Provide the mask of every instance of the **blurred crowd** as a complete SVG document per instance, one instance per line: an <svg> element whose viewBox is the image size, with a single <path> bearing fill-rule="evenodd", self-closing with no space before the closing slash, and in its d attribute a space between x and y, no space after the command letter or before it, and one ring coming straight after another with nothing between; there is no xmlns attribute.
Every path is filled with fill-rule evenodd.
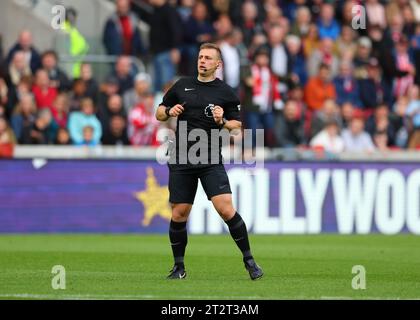
<svg viewBox="0 0 420 320"><path fill-rule="evenodd" d="M88 46L77 29L77 12L72 8L66 18L71 51L82 58L70 71L59 68L60 56L54 49L39 53L29 30L21 30L13 47L0 49L0 145L26 144L158 146L156 134L161 124L154 118L154 112L162 96L179 77L196 75L196 59L200 43L216 42L222 50L223 64L217 75L231 86L240 97L243 127L250 130L264 129L266 146L274 148L314 148L336 153L344 151L357 152L396 149L420 149L420 0L361 1L293 0L116 0L116 10L104 25L102 39L106 53L118 57L109 76L100 83L96 80L90 64L82 61ZM147 65L147 72L139 72L132 60L133 55ZM150 26L146 35L138 27L140 22Z"/></svg>

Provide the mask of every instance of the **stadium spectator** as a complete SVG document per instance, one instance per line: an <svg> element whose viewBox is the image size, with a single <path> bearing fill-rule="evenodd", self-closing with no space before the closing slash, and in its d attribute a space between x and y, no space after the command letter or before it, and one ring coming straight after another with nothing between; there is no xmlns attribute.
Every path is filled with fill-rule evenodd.
<svg viewBox="0 0 420 320"><path fill-rule="evenodd" d="M57 96L54 101L51 109L52 115L55 121L58 125L58 126L62 128L66 128L67 126L69 107L69 100L67 95L63 93L62 93L58 95Z"/></svg>
<svg viewBox="0 0 420 320"><path fill-rule="evenodd" d="M81 101L87 97L86 91L87 92L86 82L79 78L73 81L72 90L69 94L69 112L78 111L82 110L81 109Z"/></svg>
<svg viewBox="0 0 420 320"><path fill-rule="evenodd" d="M304 143L304 139L303 114L299 111L299 107L296 101L292 100L288 100L285 105L283 110L275 114L274 132L276 140L276 147L287 148L300 146Z"/></svg>
<svg viewBox="0 0 420 320"><path fill-rule="evenodd" d="M119 90L119 83L117 79L113 76L108 76L105 80L100 86L99 98L98 99L99 111L101 108L105 108L108 102L109 97L115 94L118 94Z"/></svg>
<svg viewBox="0 0 420 320"><path fill-rule="evenodd" d="M81 111L77 111L70 113L68 124L68 128L70 135L71 139L74 144L78 145L83 144L84 140L84 128L88 126L93 128L93 139L88 143L98 144L102 135L102 129L101 124L95 114L95 108L93 102L90 98L84 98L81 103Z"/></svg>
<svg viewBox="0 0 420 320"><path fill-rule="evenodd" d="M267 34L268 30L272 27L270 26L278 24L280 25L284 23L283 19L286 18L282 16L282 11L279 6L275 3L276 4L272 4L268 5L266 2L265 9L265 18L263 22L263 29Z"/></svg>
<svg viewBox="0 0 420 320"><path fill-rule="evenodd" d="M213 24L214 27L216 31L215 39L222 39L233 30L233 24L229 16L225 14L221 14Z"/></svg>
<svg viewBox="0 0 420 320"><path fill-rule="evenodd" d="M361 19L360 21L364 21L362 19L363 19L367 20L365 14L362 18L363 11L362 13L359 9L356 13L352 12L356 9L355 6L363 4L362 3L362 2L358 0L345 0L341 1L328 1L331 3L336 3L336 14L338 21L340 21L341 26L346 25L351 26L355 16L357 13ZM363 28L356 29L362 34L365 30L360 30Z"/></svg>
<svg viewBox="0 0 420 320"><path fill-rule="evenodd" d="M268 47L270 51L270 64L272 72L278 77L279 81L279 90L282 94L286 93L287 89L287 85L286 85L290 71L289 59L285 44L284 43L286 32L284 28L278 24L271 27L268 34Z"/></svg>
<svg viewBox="0 0 420 320"><path fill-rule="evenodd" d="M309 26L309 28L308 32L305 37L304 35L302 42L303 46L303 52L306 59L308 59L313 54L316 49L318 49L320 41L319 37L318 28L316 24L312 23Z"/></svg>
<svg viewBox="0 0 420 320"><path fill-rule="evenodd" d="M5 80L4 79L0 77L0 106L2 106L2 111L3 109L4 114L0 114L0 116L6 116L6 112L7 112L6 108L8 104L9 98L9 90Z"/></svg>
<svg viewBox="0 0 420 320"><path fill-rule="evenodd" d="M35 121L37 109L32 95L30 93L25 95L21 96L19 101L11 117L11 125L16 137L17 143L23 143L23 136L27 136L30 129Z"/></svg>
<svg viewBox="0 0 420 320"><path fill-rule="evenodd" d="M340 105L346 102L350 102L356 107L361 108L362 104L360 100L360 93L358 83L353 75L353 67L350 61L343 60L340 65L340 71L338 76L334 79L334 83L336 94L336 102Z"/></svg>
<svg viewBox="0 0 420 320"><path fill-rule="evenodd" d="M293 23L291 29L291 33L301 38L305 37L308 33L310 28L311 20L311 13L307 6L299 6L296 11L296 18Z"/></svg>
<svg viewBox="0 0 420 320"><path fill-rule="evenodd" d="M109 17L105 25L103 36L103 43L106 49L107 54L116 56L123 55L139 56L145 53L145 49L143 45L138 27L139 21L135 14L131 11L130 0L116 0L116 13Z"/></svg>
<svg viewBox="0 0 420 320"><path fill-rule="evenodd" d="M256 130L261 127L264 128L265 140L269 145L273 143L273 127L274 123L273 112L273 108L279 110L283 108L283 102L278 87L277 79L269 67L269 51L264 46L255 53L254 62L250 68L249 74L244 76L244 80L246 87L245 97L243 102L245 109L245 119L247 124L247 128L251 129L252 133L252 147L256 148Z"/></svg>
<svg viewBox="0 0 420 320"><path fill-rule="evenodd" d="M386 132L384 131L375 131L373 135L373 142L376 150L381 151L389 151L390 149L388 140L388 136Z"/></svg>
<svg viewBox="0 0 420 320"><path fill-rule="evenodd" d="M94 104L98 101L99 87L97 81L93 78L93 74L91 65L87 63L82 63L80 69L80 75L81 79L85 82L86 87L86 91L85 95L93 100Z"/></svg>
<svg viewBox="0 0 420 320"><path fill-rule="evenodd" d="M334 41L330 38L325 38L320 41L319 48L315 49L309 57L307 61L307 68L309 76L315 76L319 70L319 66L322 64L329 66L331 73L332 77L334 77L338 74L339 66L339 61L338 57L334 54Z"/></svg>
<svg viewBox="0 0 420 320"><path fill-rule="evenodd" d="M366 0L365 6L368 20L370 25L377 25L381 27L383 29L385 29L387 25L386 22L385 10L382 4L377 0Z"/></svg>
<svg viewBox="0 0 420 320"><path fill-rule="evenodd" d="M353 60L353 64L355 68L354 73L355 77L359 79L366 79L368 75L367 70L371 56L372 42L368 37L364 36L359 38L356 52L355 56Z"/></svg>
<svg viewBox="0 0 420 320"><path fill-rule="evenodd" d="M134 88L126 92L123 97L123 104L127 113L128 114L131 109L138 104L141 103L145 96L151 91L151 87L152 81L150 75L144 72L137 74L134 81Z"/></svg>
<svg viewBox="0 0 420 320"><path fill-rule="evenodd" d="M395 145L396 130L390 118L390 112L389 107L385 104L379 104L376 108L371 116L367 119L365 129L373 138L377 132L385 132L387 135L387 142L390 146Z"/></svg>
<svg viewBox="0 0 420 320"><path fill-rule="evenodd" d="M31 73L34 74L41 66L41 60L40 56L38 52L33 45L33 41L32 34L29 30L24 30L20 32L17 42L10 50L7 56L7 64L10 65L14 59L15 53L19 52L23 53L23 60L27 63L31 70Z"/></svg>
<svg viewBox="0 0 420 320"><path fill-rule="evenodd" d="M172 80L176 74L177 70L177 66L181 58L179 50L181 46L183 37L182 22L175 8L170 5L167 0L150 0L149 2L152 6L152 11L140 9L140 14L149 25L150 29L149 37L150 41L150 50L153 55L154 79L154 92L161 91L164 85Z"/></svg>
<svg viewBox="0 0 420 320"><path fill-rule="evenodd" d="M393 89L394 87L393 95L397 98L401 96L406 94L409 88L414 82L414 78L416 71L411 57L408 51L409 47L409 43L407 37L404 35L400 37L400 38L396 44L395 49L394 56L395 64L397 71L401 76L397 76L394 80Z"/></svg>
<svg viewBox="0 0 420 320"><path fill-rule="evenodd" d="M30 127L22 132L21 141L22 144L49 144L53 142L56 136L58 126L52 117L50 109L45 108L38 111L35 120Z"/></svg>
<svg viewBox="0 0 420 320"><path fill-rule="evenodd" d="M198 54L198 48L202 43L211 41L215 34L215 30L208 18L208 12L207 7L202 1L196 1L193 6L191 15L184 24L184 39L183 54L185 62L184 62L187 75L194 75L196 72L196 58Z"/></svg>
<svg viewBox="0 0 420 320"><path fill-rule="evenodd" d="M344 143L339 133L340 132L339 125L335 120L331 120L325 124L324 129L315 136L310 142L310 146L315 149L320 149L332 153L339 153L344 151Z"/></svg>
<svg viewBox="0 0 420 320"><path fill-rule="evenodd" d="M328 3L323 3L321 6L320 16L317 23L319 31L320 39L329 38L336 40L340 33L340 26L334 17L335 13L333 4Z"/></svg>
<svg viewBox="0 0 420 320"><path fill-rule="evenodd" d="M56 52L52 50L48 50L42 54L41 60L42 62L42 67L48 74L50 81L50 86L56 88L59 92L71 90L71 83L64 71L58 67L58 57Z"/></svg>
<svg viewBox="0 0 420 320"><path fill-rule="evenodd" d="M319 110L327 99L335 99L336 95L334 84L332 83L331 78L330 67L322 63L319 68L318 76L310 78L308 82L305 87L304 94L306 103L308 107L311 111Z"/></svg>
<svg viewBox="0 0 420 320"><path fill-rule="evenodd" d="M35 78L35 83L32 89L32 92L34 96L36 104L39 109L44 109L46 108L51 109L54 101L58 93L56 88L51 85L49 77L47 71L43 69L39 69L36 73Z"/></svg>
<svg viewBox="0 0 420 320"><path fill-rule="evenodd" d="M350 26L344 25L341 30L341 33L339 37L336 42L336 49L338 53L339 58L345 60L353 60L354 57L357 49L357 45L355 42L356 33Z"/></svg>
<svg viewBox="0 0 420 320"><path fill-rule="evenodd" d="M385 82L381 76L381 72L378 60L375 58L371 58L367 67L367 78L358 80L358 85L360 92L360 98L362 106L365 111L367 116L369 116L377 105L384 104L391 105L392 99L391 89L387 87Z"/></svg>
<svg viewBox="0 0 420 320"><path fill-rule="evenodd" d="M102 130L104 135L109 135L111 128L111 121L112 117L116 116L120 116L126 119L127 115L125 109L123 108L121 95L116 94L109 97L108 102L105 109L101 106L98 113L98 118L101 122Z"/></svg>
<svg viewBox="0 0 420 320"><path fill-rule="evenodd" d="M160 124L156 119L154 109L154 96L151 94L147 94L144 98L142 102L138 103L130 112L128 118L129 123L128 127L128 131L129 139L132 145L137 146L158 146L159 144L157 140L157 134Z"/></svg>
<svg viewBox="0 0 420 320"><path fill-rule="evenodd" d="M301 45L301 41L299 37L292 35L286 36L286 46L289 57L290 73L291 71L289 87L291 83L296 84L305 85L307 81L307 73L306 69L304 56L302 54Z"/></svg>
<svg viewBox="0 0 420 320"><path fill-rule="evenodd" d="M15 135L13 132L12 128L10 128L9 124L6 119L5 117L0 117L0 145L4 146L5 145L12 145L16 143Z"/></svg>
<svg viewBox="0 0 420 320"><path fill-rule="evenodd" d="M113 115L110 120L109 130L104 132L101 140L103 145L129 145L130 143L127 133L126 118L119 115Z"/></svg>
<svg viewBox="0 0 420 320"><path fill-rule="evenodd" d="M250 1L244 1L241 8L241 21L239 25L244 37L244 42L247 47L249 46L252 40L253 36L257 33L264 32L262 24L258 20L258 7L254 2Z"/></svg>
<svg viewBox="0 0 420 320"><path fill-rule="evenodd" d="M32 75L31 69L26 59L24 51L18 51L14 53L11 63L10 63L8 68L8 72L5 79L9 89L13 92L15 92L17 86L23 77Z"/></svg>
<svg viewBox="0 0 420 320"><path fill-rule="evenodd" d="M351 121L348 128L343 130L342 134L342 138L344 143L344 150L351 152L371 152L375 150L375 147L370 136L364 129L364 117L363 113L359 111L354 113Z"/></svg>
<svg viewBox="0 0 420 320"><path fill-rule="evenodd" d="M407 148L410 134L411 130L410 121L407 121L406 111L410 101L408 94L403 96L401 96L396 100L391 109L390 118L396 131L396 145L402 148Z"/></svg>
<svg viewBox="0 0 420 320"><path fill-rule="evenodd" d="M16 142L15 136L13 131L9 125L5 117L1 116L0 117L0 157L11 156L10 152L5 151L11 148Z"/></svg>
<svg viewBox="0 0 420 320"><path fill-rule="evenodd" d="M67 129L62 127L60 127L57 131L56 140L55 138L54 144L57 145L65 146L66 145L72 145L72 142L70 138L70 135Z"/></svg>
<svg viewBox="0 0 420 320"><path fill-rule="evenodd" d="M235 39L233 31L226 35L220 42L219 46L222 54L223 66L218 70L220 75L221 71L224 75L220 76L225 82L233 88L236 93L239 89L241 68L240 61L241 61L239 51L236 46Z"/></svg>
<svg viewBox="0 0 420 320"><path fill-rule="evenodd" d="M130 57L126 56L122 56L118 58L115 67L115 69L112 75L118 80L119 86L119 94L122 95L127 91L133 88L134 84L134 77L136 73Z"/></svg>
<svg viewBox="0 0 420 320"><path fill-rule="evenodd" d="M341 128L341 119L339 109L334 99L327 99L323 104L322 108L316 112L312 118L311 125L311 137L313 137L321 131L325 127L326 123L331 122L333 119Z"/></svg>
<svg viewBox="0 0 420 320"><path fill-rule="evenodd" d="M23 76L16 87L11 89L8 88L7 115L10 118L14 111L16 106L18 103L21 97L27 94L32 94L33 81L33 77L31 76Z"/></svg>
<svg viewBox="0 0 420 320"><path fill-rule="evenodd" d="M347 128L352 119L355 108L350 102L344 102L340 107L340 111L342 123L342 128Z"/></svg>
<svg viewBox="0 0 420 320"><path fill-rule="evenodd" d="M404 23L403 32L406 37L411 38L415 33L416 26L416 22L413 10L411 6L407 3L403 7L401 11L402 14L404 19Z"/></svg>
<svg viewBox="0 0 420 320"><path fill-rule="evenodd" d="M406 114L409 125L410 131L410 135L408 145L408 149L418 149L420 146L420 105L419 86L413 86L410 90L410 100L406 110Z"/></svg>
<svg viewBox="0 0 420 320"><path fill-rule="evenodd" d="M186 23L191 16L194 9L194 6L197 2L194 0L180 0L178 5L176 8L179 15L183 23ZM207 12L207 8L206 6L206 10Z"/></svg>
<svg viewBox="0 0 420 320"><path fill-rule="evenodd" d="M99 141L95 140L95 129L93 126L87 125L82 128L82 140L78 143L75 144L81 146L93 147L99 145Z"/></svg>

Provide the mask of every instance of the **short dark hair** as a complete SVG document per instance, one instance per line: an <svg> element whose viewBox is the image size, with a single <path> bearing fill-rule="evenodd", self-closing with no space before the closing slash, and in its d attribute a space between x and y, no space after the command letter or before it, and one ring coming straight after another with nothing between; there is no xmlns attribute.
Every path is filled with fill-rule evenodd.
<svg viewBox="0 0 420 320"><path fill-rule="evenodd" d="M220 49L219 46L213 43L204 43L200 46L199 51L201 51L203 49L213 49L217 51L218 55L220 60L222 60L222 54Z"/></svg>
<svg viewBox="0 0 420 320"><path fill-rule="evenodd" d="M58 60L58 55L56 51L52 50L47 50L43 52L41 56L41 60L42 59L46 56L50 55L54 56L55 60Z"/></svg>

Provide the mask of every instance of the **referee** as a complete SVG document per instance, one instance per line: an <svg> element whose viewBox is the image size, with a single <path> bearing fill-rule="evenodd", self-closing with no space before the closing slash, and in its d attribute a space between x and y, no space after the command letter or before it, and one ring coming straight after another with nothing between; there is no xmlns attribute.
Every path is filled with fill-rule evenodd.
<svg viewBox="0 0 420 320"><path fill-rule="evenodd" d="M252 280L263 277L263 271L256 263L251 253L246 226L242 218L233 206L230 185L222 160L220 145L218 143L217 162L210 158L210 163L191 163L190 159L184 159L188 154L188 150L195 142L180 136L180 125L185 126L188 133L195 129L207 132L208 150L208 155L212 154L211 131L215 129L220 130L224 128L230 131L241 128L240 115L240 101L232 89L222 81L216 78L215 72L221 65L221 51L217 45L210 43L205 43L200 47L197 65L198 77L183 78L176 82L164 97L156 112L156 118L160 121L165 121L172 117L177 117L177 128L174 148L175 152L175 161L168 164L169 170L169 187L172 216L169 228L169 236L174 258L174 266L167 279L182 279L186 277L186 272L184 262L185 249L187 244L187 232L186 223L194 201L199 178L208 198L228 226L231 235L242 253L244 265ZM186 147L182 148L183 143Z"/></svg>

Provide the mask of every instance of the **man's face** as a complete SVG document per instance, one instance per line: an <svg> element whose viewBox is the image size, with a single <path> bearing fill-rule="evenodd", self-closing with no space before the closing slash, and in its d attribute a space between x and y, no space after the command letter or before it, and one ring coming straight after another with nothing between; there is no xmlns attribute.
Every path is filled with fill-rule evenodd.
<svg viewBox="0 0 420 320"><path fill-rule="evenodd" d="M357 135L363 132L364 128L364 123L362 119L358 118L354 118L351 122L350 127L351 132L353 135Z"/></svg>
<svg viewBox="0 0 420 320"><path fill-rule="evenodd" d="M118 14L121 15L126 15L129 13L130 9L130 1L128 0L117 0L116 5L116 9Z"/></svg>
<svg viewBox="0 0 420 320"><path fill-rule="evenodd" d="M30 49L32 45L32 36L30 32L26 31L25 31L21 33L19 37L19 43L21 46L24 51L25 49L25 51Z"/></svg>
<svg viewBox="0 0 420 320"><path fill-rule="evenodd" d="M221 62L217 50L209 48L204 49L200 50L197 63L198 73L199 75L203 77L207 77L215 73L215 72L220 65Z"/></svg>
<svg viewBox="0 0 420 320"><path fill-rule="evenodd" d="M330 77L330 72L328 68L321 68L319 72L319 76L322 81L327 82L329 81Z"/></svg>
<svg viewBox="0 0 420 320"><path fill-rule="evenodd" d="M57 63L56 59L53 54L48 54L43 57L42 62L43 67L49 70L54 69L56 67Z"/></svg>

